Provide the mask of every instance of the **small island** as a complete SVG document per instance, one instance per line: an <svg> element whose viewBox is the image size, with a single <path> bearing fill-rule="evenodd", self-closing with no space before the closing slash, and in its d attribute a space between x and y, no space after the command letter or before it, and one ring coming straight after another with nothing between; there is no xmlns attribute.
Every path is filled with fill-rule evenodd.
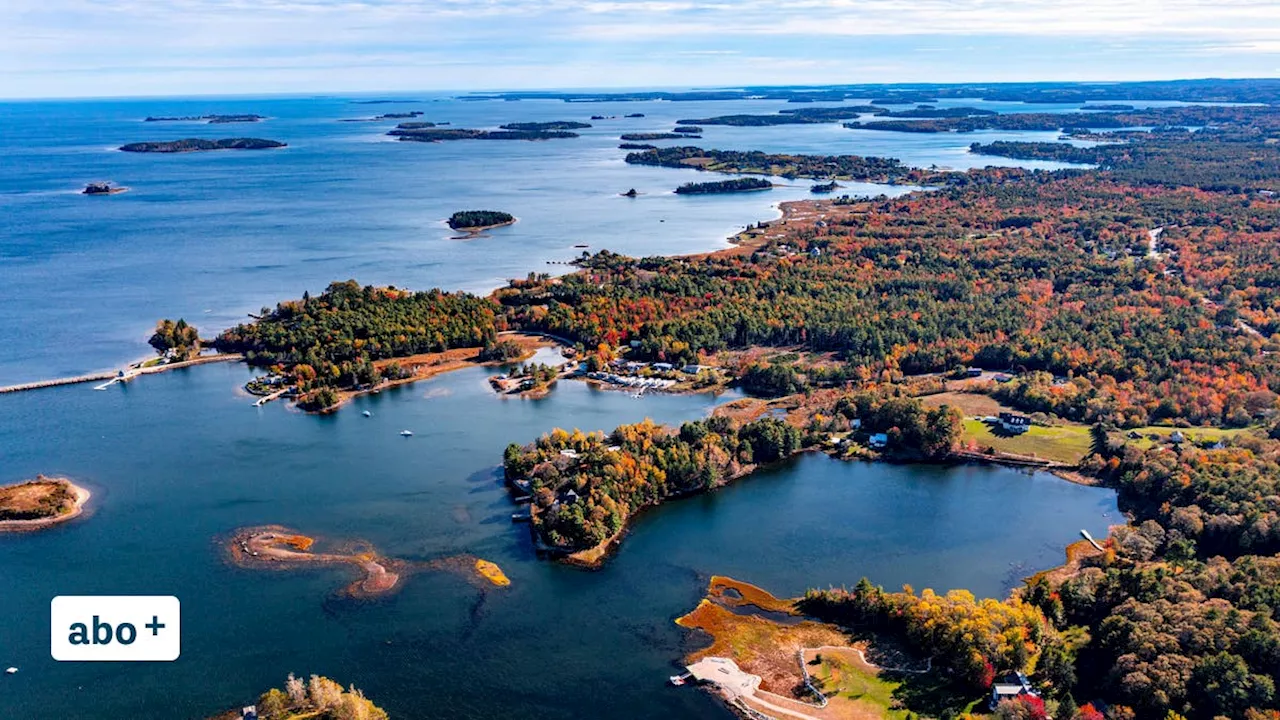
<svg viewBox="0 0 1280 720"><path fill-rule="evenodd" d="M512 224L517 220L511 214L499 211L483 210L456 211L446 222L451 229L467 231L471 233L477 233L484 230Z"/></svg>
<svg viewBox="0 0 1280 720"><path fill-rule="evenodd" d="M65 478L52 478L39 475L33 480L13 485L0 487L0 532L16 532L41 529L70 520L80 515L90 496L90 492Z"/></svg>
<svg viewBox="0 0 1280 720"><path fill-rule="evenodd" d="M592 124L574 121L553 121L551 122L523 122L500 125L500 129L506 130L529 131L539 131L570 130L592 128Z"/></svg>
<svg viewBox="0 0 1280 720"><path fill-rule="evenodd" d="M254 114L212 114L200 116L163 117L147 116L143 122L204 122L210 124L220 124L258 122L267 118Z"/></svg>
<svg viewBox="0 0 1280 720"><path fill-rule="evenodd" d="M620 196L633 198L638 196L639 194L635 188L632 188L627 191L619 194L622 195Z"/></svg>
<svg viewBox="0 0 1280 720"><path fill-rule="evenodd" d="M365 118L345 118L338 120L341 122L372 122L394 120L411 119L421 117L425 113L422 111L408 111L406 112L399 112L387 113ZM433 127L434 123L423 123L422 127Z"/></svg>
<svg viewBox="0 0 1280 720"><path fill-rule="evenodd" d="M816 194L821 194L833 192L837 189L841 187L836 181L829 181L831 182L815 184L810 187L810 192Z"/></svg>
<svg viewBox="0 0 1280 720"><path fill-rule="evenodd" d="M677 194L716 194L768 190L775 186L768 179L758 178L736 178L730 180L695 183L687 183L680 186L673 192Z"/></svg>
<svg viewBox="0 0 1280 720"><path fill-rule="evenodd" d="M386 134L396 137L401 141L424 142L429 143L458 140L540 140L577 138L579 134L566 130L520 130L516 129L496 130L483 130L463 128L438 128L429 123L414 122L401 124Z"/></svg>
<svg viewBox="0 0 1280 720"><path fill-rule="evenodd" d="M690 134L698 134L703 132L703 128L695 125L683 125L673 129L673 133Z"/></svg>
<svg viewBox="0 0 1280 720"><path fill-rule="evenodd" d="M307 718L311 720L345 720L351 718L360 718L364 720L388 720L388 713L364 696L363 692L352 685L345 689L341 684L328 678L313 674L308 681L289 673L283 689L272 688L258 698L256 705L251 706L255 717L261 720L287 720L297 718ZM208 720L241 720L247 716L242 709L228 711L214 716Z"/></svg>
<svg viewBox="0 0 1280 720"><path fill-rule="evenodd" d="M657 146L645 143L624 142L618 145L618 149L639 151L646 150L653 150L657 149Z"/></svg>
<svg viewBox="0 0 1280 720"><path fill-rule="evenodd" d="M645 141L654 140L695 138L700 139L700 136L687 134L659 132L644 132L640 133L624 133L619 138L624 141Z"/></svg>
<svg viewBox="0 0 1280 720"><path fill-rule="evenodd" d="M641 118L645 117L645 113L633 113L623 116L629 118Z"/></svg>
<svg viewBox="0 0 1280 720"><path fill-rule="evenodd" d="M253 150L270 149L286 147L286 143L272 140L255 138L229 138L214 140L193 138L179 140L130 143L120 147L119 151L138 153L180 153L225 150Z"/></svg>
<svg viewBox="0 0 1280 720"><path fill-rule="evenodd" d="M98 196L119 194L128 191L128 187L120 187L109 181L104 181L100 182L91 182L86 184L80 194Z"/></svg>

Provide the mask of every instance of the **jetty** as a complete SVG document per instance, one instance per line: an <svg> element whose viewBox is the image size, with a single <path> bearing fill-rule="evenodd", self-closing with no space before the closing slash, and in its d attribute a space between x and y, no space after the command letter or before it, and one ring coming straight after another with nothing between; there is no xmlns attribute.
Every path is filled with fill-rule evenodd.
<svg viewBox="0 0 1280 720"><path fill-rule="evenodd" d="M4 386L0 386L0 394L28 391L60 386L100 381L108 381L94 388L101 391L118 382L124 382L140 375L159 373L186 367L218 362L238 361L243 359L243 355L235 353L227 353L200 357L189 360L144 367L141 363L135 363L122 370L106 371L75 376L30 382Z"/></svg>

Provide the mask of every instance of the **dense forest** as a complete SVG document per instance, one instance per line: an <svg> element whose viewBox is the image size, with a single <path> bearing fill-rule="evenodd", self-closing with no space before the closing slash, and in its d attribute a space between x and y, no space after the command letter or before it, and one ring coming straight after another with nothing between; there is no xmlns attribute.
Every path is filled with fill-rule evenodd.
<svg viewBox="0 0 1280 720"><path fill-rule="evenodd" d="M285 147L285 143L273 140L254 138L229 138L213 140L196 138L189 138L178 140L129 143L120 147L120 151L138 153L176 153L224 150L248 150L271 149Z"/></svg>
<svg viewBox="0 0 1280 720"><path fill-rule="evenodd" d="M504 124L499 126L502 130L537 131L570 130L592 128L592 124L576 121L553 121L549 122L521 122Z"/></svg>
<svg viewBox="0 0 1280 720"><path fill-rule="evenodd" d="M624 160L629 164L682 168L728 173L762 174L793 178L840 179L877 182L919 182L942 181L947 174L914 169L903 165L897 159L846 155L842 156L828 156L769 154L758 151L738 151L708 150L692 146L678 146L628 153Z"/></svg>
<svg viewBox="0 0 1280 720"><path fill-rule="evenodd" d="M692 182L683 184L675 189L675 194L708 194L741 192L771 189L773 185L770 181L760 178L737 178L728 180L696 183Z"/></svg>
<svg viewBox="0 0 1280 720"><path fill-rule="evenodd" d="M800 430L782 421L768 418L740 425L720 416L686 423L677 431L648 422L618 427L607 437L600 433L585 434L557 429L528 446L509 445L504 455L504 469L507 479L527 481L534 500L533 526L536 533L549 548L567 553L593 548L621 531L632 514L673 497L717 487L747 472L757 464L774 462L795 453L801 446Z"/></svg>
<svg viewBox="0 0 1280 720"><path fill-rule="evenodd" d="M439 290L411 292L394 288L362 287L354 281L332 283L321 295L278 304L274 310L264 308L254 322L231 327L216 338L215 347L224 352L243 352L251 365L276 368L293 376L302 391L331 387L356 387L378 382L386 371L375 368L372 361L463 347L482 347L492 344L503 327L494 302L464 293L447 293ZM333 403L314 403L322 408Z"/></svg>
<svg viewBox="0 0 1280 720"><path fill-rule="evenodd" d="M165 319L158 322L155 330L147 342L161 356L170 355L178 359L186 360L200 352L200 340L197 328L187 323L183 318L175 322L169 319Z"/></svg>
<svg viewBox="0 0 1280 720"><path fill-rule="evenodd" d="M620 135L620 139L626 141L645 141L671 139L680 139L695 138L700 136L670 132L638 132L636 133L624 133Z"/></svg>
<svg viewBox="0 0 1280 720"><path fill-rule="evenodd" d="M388 132L388 135L395 136L402 141L433 142L476 139L483 140L540 140L573 138L580 137L577 133L564 130L486 130L455 128L421 127L407 127L418 123L406 123Z"/></svg>
<svg viewBox="0 0 1280 720"><path fill-rule="evenodd" d="M511 214L499 211L483 210L472 210L468 211L459 211L452 214L447 223L450 228L457 230L489 227L513 223L516 219Z"/></svg>

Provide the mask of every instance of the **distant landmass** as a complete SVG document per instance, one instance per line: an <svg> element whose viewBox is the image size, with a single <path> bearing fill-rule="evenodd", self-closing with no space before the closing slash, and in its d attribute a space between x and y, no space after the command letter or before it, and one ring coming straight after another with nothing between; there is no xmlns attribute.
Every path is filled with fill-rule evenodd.
<svg viewBox="0 0 1280 720"><path fill-rule="evenodd" d="M421 127L430 123L403 123L386 134L398 137L400 141L434 142L475 139L480 140L538 140L574 138L579 137L577 133L563 130L501 130L493 131L459 128L447 128Z"/></svg>
<svg viewBox="0 0 1280 720"><path fill-rule="evenodd" d="M670 139L687 139L692 138L701 139L701 135L694 135L677 133L657 132L646 132L642 133L626 133L621 135L620 139L626 141L640 141Z"/></svg>
<svg viewBox="0 0 1280 720"><path fill-rule="evenodd" d="M143 122L206 122L210 124L245 123L250 122L258 122L266 118L263 116L252 114L213 114L200 116L163 117L147 116Z"/></svg>
<svg viewBox="0 0 1280 720"><path fill-rule="evenodd" d="M504 124L498 127L505 130L528 131L543 131L566 130L582 129L593 127L588 123L573 121L553 121L551 122L525 122Z"/></svg>
<svg viewBox="0 0 1280 720"><path fill-rule="evenodd" d="M144 153L178 153L223 150L254 150L286 147L286 143L268 139L250 138L229 138L214 140L193 138L179 140L131 143L122 146L118 149L125 152Z"/></svg>

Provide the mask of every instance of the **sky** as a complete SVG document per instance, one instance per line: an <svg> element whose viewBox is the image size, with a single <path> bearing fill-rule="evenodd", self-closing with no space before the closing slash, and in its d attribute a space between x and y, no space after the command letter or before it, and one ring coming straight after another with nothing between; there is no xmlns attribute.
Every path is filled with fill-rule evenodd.
<svg viewBox="0 0 1280 720"><path fill-rule="evenodd" d="M732 0L137 0L0 0L0 98L636 87L692 87L879 82L982 82L1048 80L1119 80L1280 76L1280 1L1272 0Z"/></svg>

